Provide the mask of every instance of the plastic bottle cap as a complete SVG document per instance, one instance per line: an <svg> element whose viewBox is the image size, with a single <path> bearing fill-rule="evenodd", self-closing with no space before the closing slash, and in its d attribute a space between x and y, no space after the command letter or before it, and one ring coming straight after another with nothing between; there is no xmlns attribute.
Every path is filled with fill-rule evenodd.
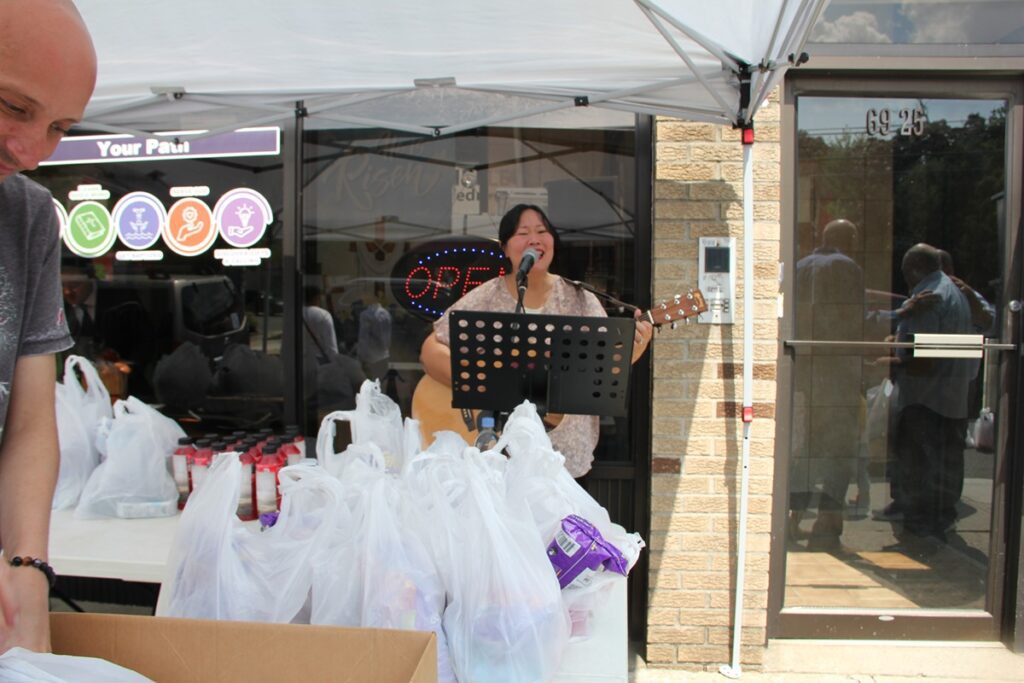
<svg viewBox="0 0 1024 683"><path fill-rule="evenodd" d="M192 445L193 441L192 437L184 436L186 437L181 437L177 440L178 445Z"/></svg>
<svg viewBox="0 0 1024 683"><path fill-rule="evenodd" d="M494 417L490 416L482 416L480 421L482 429L493 429L495 425L495 421Z"/></svg>

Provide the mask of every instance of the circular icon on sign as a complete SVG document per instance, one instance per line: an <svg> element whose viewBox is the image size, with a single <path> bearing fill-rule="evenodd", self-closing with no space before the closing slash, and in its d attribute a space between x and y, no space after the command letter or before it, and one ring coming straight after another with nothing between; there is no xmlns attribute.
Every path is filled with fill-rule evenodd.
<svg viewBox="0 0 1024 683"><path fill-rule="evenodd" d="M62 204L54 197L53 201L58 222L58 236L62 237L67 227L68 219L68 215L66 210Z"/></svg>
<svg viewBox="0 0 1024 683"><path fill-rule="evenodd" d="M194 197L187 197L179 200L170 207L163 232L164 241L171 250L180 255L187 256L194 256L205 252L215 240L217 233L213 224L212 213L208 205L201 200Z"/></svg>
<svg viewBox="0 0 1024 683"><path fill-rule="evenodd" d="M112 215L112 221L116 228L118 237L123 245L129 249L138 250L148 249L158 240L167 217L167 213L161 202L154 195L144 192L132 192L121 198L115 206Z"/></svg>
<svg viewBox="0 0 1024 683"><path fill-rule="evenodd" d="M214 217L222 238L229 244L235 247L244 248L250 247L258 242L264 234L268 225L273 222L273 214L268 200L258 192L247 188L238 188L229 191L220 198L215 206Z"/></svg>
<svg viewBox="0 0 1024 683"><path fill-rule="evenodd" d="M68 218L68 223L63 235L64 242L73 253L83 257L92 258L102 255L108 251L116 238L109 211L102 205L94 201L85 201L76 205L71 211Z"/></svg>

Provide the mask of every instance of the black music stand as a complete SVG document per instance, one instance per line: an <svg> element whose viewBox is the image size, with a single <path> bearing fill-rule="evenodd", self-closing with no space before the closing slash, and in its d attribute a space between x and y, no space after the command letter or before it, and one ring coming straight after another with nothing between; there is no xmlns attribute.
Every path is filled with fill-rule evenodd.
<svg viewBox="0 0 1024 683"><path fill-rule="evenodd" d="M450 339L453 397L452 408L494 411L499 432L505 416L524 400L533 402L542 416L548 412L622 417L627 414L627 394L635 328L634 319L483 312L459 310L450 314Z"/></svg>

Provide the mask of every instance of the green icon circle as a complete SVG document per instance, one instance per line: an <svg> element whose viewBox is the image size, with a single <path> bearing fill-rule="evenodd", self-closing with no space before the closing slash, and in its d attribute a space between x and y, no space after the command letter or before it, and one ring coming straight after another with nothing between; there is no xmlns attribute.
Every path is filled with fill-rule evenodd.
<svg viewBox="0 0 1024 683"><path fill-rule="evenodd" d="M106 207L94 201L86 201L78 204L72 209L68 217L67 227L64 232L64 242L73 253L85 257L95 257L106 253L112 245L116 237L110 214Z"/></svg>

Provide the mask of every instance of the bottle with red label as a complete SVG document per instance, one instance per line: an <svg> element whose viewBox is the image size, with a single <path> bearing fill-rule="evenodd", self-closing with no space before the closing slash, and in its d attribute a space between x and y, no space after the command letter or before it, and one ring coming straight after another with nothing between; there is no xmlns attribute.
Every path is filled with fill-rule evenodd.
<svg viewBox="0 0 1024 683"><path fill-rule="evenodd" d="M300 462L307 457L306 441L298 426L296 425L289 425L285 431L285 437L299 449L299 456L296 462Z"/></svg>
<svg viewBox="0 0 1024 683"><path fill-rule="evenodd" d="M256 462L254 454L251 450L246 449L240 454L239 459L241 464L239 497L237 511L237 516L243 520L257 519L257 512L255 503L255 468Z"/></svg>
<svg viewBox="0 0 1024 683"><path fill-rule="evenodd" d="M278 473L281 467L276 446L264 450L259 461L255 464L256 504L258 514L279 510Z"/></svg>
<svg viewBox="0 0 1024 683"><path fill-rule="evenodd" d="M178 510L183 509L190 491L189 472L189 458L195 451L192 437L186 436L179 438L177 448L173 451L171 459L173 476L178 493Z"/></svg>
<svg viewBox="0 0 1024 683"><path fill-rule="evenodd" d="M195 450L192 455L191 464L189 469L190 479L190 493L199 489L204 481L213 457L213 449L209 440L205 439L200 439L195 442Z"/></svg>

